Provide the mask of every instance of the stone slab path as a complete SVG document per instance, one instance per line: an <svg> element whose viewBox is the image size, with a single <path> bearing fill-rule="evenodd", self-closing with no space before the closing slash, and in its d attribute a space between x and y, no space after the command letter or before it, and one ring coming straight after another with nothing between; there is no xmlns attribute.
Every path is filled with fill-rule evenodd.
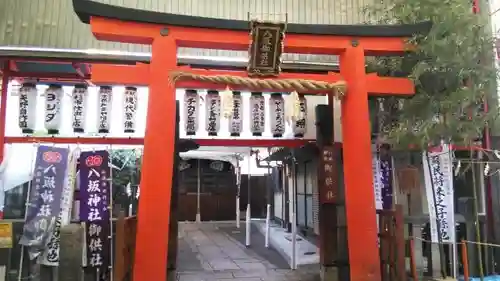
<svg viewBox="0 0 500 281"><path fill-rule="evenodd" d="M220 228L229 227L223 223L180 223L179 228L179 250L177 264L177 281L237 281L264 281L268 280L279 281L283 280L294 281L319 281L319 267L313 266L293 270L285 269L277 263L266 259L263 255L260 255L250 247L246 247ZM244 232L244 227L239 230Z"/></svg>

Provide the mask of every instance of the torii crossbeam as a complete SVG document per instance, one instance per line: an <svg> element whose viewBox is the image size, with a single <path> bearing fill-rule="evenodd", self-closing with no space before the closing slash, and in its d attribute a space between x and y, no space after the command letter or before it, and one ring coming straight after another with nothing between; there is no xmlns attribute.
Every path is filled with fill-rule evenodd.
<svg viewBox="0 0 500 281"><path fill-rule="evenodd" d="M170 203L174 155L175 87L215 89L227 86L188 81L170 83L168 78L171 71L180 70L208 75L212 74L247 75L242 72L196 70L177 67L177 47L187 47L232 50L247 50L249 45L249 21L205 18L132 9L108 5L85 0L73 0L74 9L83 23L90 24L94 35L101 40L152 45L151 65L123 66L94 65L92 76L94 83L146 85L150 87L141 184L141 191L136 242L134 276L134 281L165 280L167 259ZM341 74L314 75L310 74L281 74L277 79L295 77L318 81L332 82L343 80L347 83L347 93L342 102L342 122L345 190L351 280L380 281L380 265L373 190L372 185L370 126L368 104L368 93L395 95L413 95L413 85L409 80L398 78L382 78L365 74L365 55L400 54L406 50L404 39L416 33L429 31L431 22L412 25L384 26L316 25L288 24L284 44L284 52L297 53L339 55Z"/></svg>

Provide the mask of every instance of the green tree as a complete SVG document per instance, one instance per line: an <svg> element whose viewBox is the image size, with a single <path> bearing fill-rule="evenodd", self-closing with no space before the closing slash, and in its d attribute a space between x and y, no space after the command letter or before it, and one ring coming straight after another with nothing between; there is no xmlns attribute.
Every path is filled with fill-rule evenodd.
<svg viewBox="0 0 500 281"><path fill-rule="evenodd" d="M480 138L485 127L493 124L498 114L496 103L489 107L488 113L484 109L484 100L496 95L495 87L497 74L494 65L493 40L487 20L482 16L473 13L471 0L395 0L388 3L381 2L365 9L369 18L377 19L371 23L382 24L410 24L429 20L433 22L433 26L427 35L416 35L408 40L411 51L400 57L379 57L369 62L368 70L377 72L382 76L409 76L416 84L416 94L408 99L389 98L379 99L386 109L378 114L383 123L381 135L383 140L397 147L407 149L410 145L423 148L444 142L467 145Z"/></svg>

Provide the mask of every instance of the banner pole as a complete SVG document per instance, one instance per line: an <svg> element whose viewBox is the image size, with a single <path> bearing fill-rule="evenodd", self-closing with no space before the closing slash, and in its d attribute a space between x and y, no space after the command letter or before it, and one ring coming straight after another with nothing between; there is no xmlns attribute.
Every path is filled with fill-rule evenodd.
<svg viewBox="0 0 500 281"><path fill-rule="evenodd" d="M109 195L109 207L108 205L109 213L109 219L110 229L108 239L109 239L110 255L110 259L108 267L109 273L109 280L114 280L113 277L114 252L113 241L113 206L114 202L113 197L113 179L112 150L112 145L110 145L108 155L109 153L109 172L110 170L109 177L109 190L110 188Z"/></svg>
<svg viewBox="0 0 500 281"><path fill-rule="evenodd" d="M35 166L36 156L34 160L34 157L32 156L37 154L37 148L35 151L31 153L31 164L32 166L30 172L30 177L29 175L30 180L28 183L26 199L25 200L25 208L24 223L26 223L27 218L28 214L28 210L30 206L30 196L32 185L33 173ZM18 276L17 280L20 281L22 280L23 266L24 258L25 246L23 245L21 246L20 263L18 272ZM38 148L39 144L36 144L32 147Z"/></svg>

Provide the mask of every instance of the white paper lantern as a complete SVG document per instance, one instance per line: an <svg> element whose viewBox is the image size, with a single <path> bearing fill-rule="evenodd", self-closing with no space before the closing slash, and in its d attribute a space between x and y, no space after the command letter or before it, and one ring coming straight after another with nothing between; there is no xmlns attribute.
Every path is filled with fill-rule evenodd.
<svg viewBox="0 0 500 281"><path fill-rule="evenodd" d="M72 96L72 100L73 118L72 122L73 132L77 133L81 133L85 132L86 122L86 115L88 99L88 90L87 85L83 84L78 84L80 85L75 85Z"/></svg>
<svg viewBox="0 0 500 281"><path fill-rule="evenodd" d="M196 90L186 90L184 97L184 118L186 135L190 136L195 135L198 129L199 110L199 96Z"/></svg>
<svg viewBox="0 0 500 281"><path fill-rule="evenodd" d="M124 103L123 117L124 127L124 133L134 133L136 125L136 117L138 97L137 96L137 87L126 87L125 90L123 103Z"/></svg>
<svg viewBox="0 0 500 281"><path fill-rule="evenodd" d="M261 136L265 129L265 100L261 92L252 92L250 99L250 129L253 136Z"/></svg>
<svg viewBox="0 0 500 281"><path fill-rule="evenodd" d="M35 83L23 83L19 91L19 113L18 122L19 126L24 134L32 134L35 129L36 120L37 104L37 91Z"/></svg>
<svg viewBox="0 0 500 281"><path fill-rule="evenodd" d="M205 128L209 136L217 136L218 132L220 128L221 112L221 99L218 92L219 91L209 90L207 93L205 100L206 114L206 124Z"/></svg>
<svg viewBox="0 0 500 281"><path fill-rule="evenodd" d="M271 128L271 132L273 135L273 137L282 137L285 131L285 116L284 112L285 108L284 100L281 93L273 93L270 97L269 102L270 122Z"/></svg>
<svg viewBox="0 0 500 281"><path fill-rule="evenodd" d="M233 91L233 98L232 103L233 103L231 116L229 120L229 131L231 136L233 137L237 137L241 135L243 124L243 102L241 94L239 91Z"/></svg>
<svg viewBox="0 0 500 281"><path fill-rule="evenodd" d="M45 128L48 132L48 134L58 134L60 127L62 119L61 113L62 111L62 100L64 93L62 87L59 85L50 85L45 92Z"/></svg>
<svg viewBox="0 0 500 281"><path fill-rule="evenodd" d="M307 131L307 101L304 95L303 94L299 94L299 102L300 100L299 112L298 117L293 120L292 123L292 129L295 137L299 138L303 138Z"/></svg>
<svg viewBox="0 0 500 281"><path fill-rule="evenodd" d="M98 124L97 129L98 127L98 133L109 133L110 129L111 116L112 106L112 88L109 86L101 86L98 93Z"/></svg>

